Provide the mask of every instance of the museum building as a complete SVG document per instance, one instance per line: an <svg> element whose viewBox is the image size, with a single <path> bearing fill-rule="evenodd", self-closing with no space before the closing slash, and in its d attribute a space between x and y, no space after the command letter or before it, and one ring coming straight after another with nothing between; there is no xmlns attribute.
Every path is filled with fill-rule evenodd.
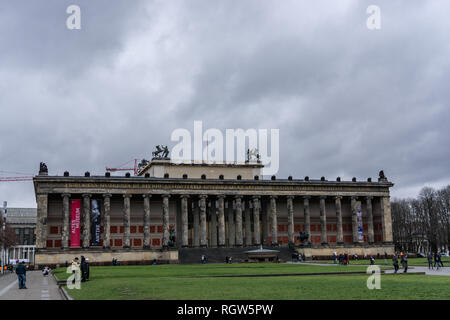
<svg viewBox="0 0 450 320"><path fill-rule="evenodd" d="M179 251L200 248L208 248L243 250L250 247L285 248L305 254L307 258L329 256L334 252L345 252L362 256L366 254L393 254L392 231L389 190L392 185L381 170L378 181L357 181L355 177L351 181L318 179L280 179L274 176L263 180L262 171L263 165L255 160L240 164L190 163L176 164L165 158L151 160L141 167L137 175L112 176L108 171L104 176L91 176L89 172L82 176L72 176L66 171L62 177L49 175L46 165L42 163L39 174L33 178L37 204L36 245L35 263L39 265L52 264L63 264L72 260L76 256L88 256L92 264L108 264L115 258L125 263L150 263L155 260L164 263L179 263ZM298 236L302 233L306 240Z"/></svg>

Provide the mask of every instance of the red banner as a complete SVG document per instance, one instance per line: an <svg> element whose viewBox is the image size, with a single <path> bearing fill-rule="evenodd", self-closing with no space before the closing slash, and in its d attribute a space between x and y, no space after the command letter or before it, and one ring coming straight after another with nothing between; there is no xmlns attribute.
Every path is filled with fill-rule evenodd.
<svg viewBox="0 0 450 320"><path fill-rule="evenodd" d="M70 246L71 248L75 248L80 247L80 229L81 207L81 200L77 199L78 200L71 200L71 225L70 236L71 234L70 242Z"/></svg>

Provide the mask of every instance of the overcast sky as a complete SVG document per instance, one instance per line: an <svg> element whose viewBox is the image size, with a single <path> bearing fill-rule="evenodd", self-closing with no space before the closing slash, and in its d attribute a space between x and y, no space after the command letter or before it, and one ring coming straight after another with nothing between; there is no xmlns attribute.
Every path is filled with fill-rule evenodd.
<svg viewBox="0 0 450 320"><path fill-rule="evenodd" d="M103 175L106 166L117 166L135 158L150 158L156 144L174 145L169 138L175 128L193 129L193 120L203 120L203 128L247 128L280 129L280 178L289 176L334 179L339 176L346 180L376 178L380 169L396 185L391 191L393 197L415 197L422 186L440 187L450 183L450 89L450 38L450 1L387 1L329 0L325 1L213 0L110 1L84 0L0 1L0 176L37 175L40 160L46 162L51 175L62 175L66 169L73 175L82 175L86 171ZM10 207L36 207L32 181L24 182L0 182L0 201L7 200ZM68 30L66 9L71 3L81 7L81 30ZM369 30L366 25L368 5L379 5L381 12L381 30Z"/></svg>

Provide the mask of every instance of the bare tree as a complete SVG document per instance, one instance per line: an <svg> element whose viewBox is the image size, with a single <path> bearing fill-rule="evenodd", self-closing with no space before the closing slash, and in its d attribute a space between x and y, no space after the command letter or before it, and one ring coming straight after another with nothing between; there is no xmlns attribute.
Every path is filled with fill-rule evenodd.
<svg viewBox="0 0 450 320"><path fill-rule="evenodd" d="M450 238L450 186L437 191L428 187L424 187L420 192L417 199L393 199L391 206L392 210L393 236L396 249L412 252L423 252L444 250L448 251L448 246Z"/></svg>

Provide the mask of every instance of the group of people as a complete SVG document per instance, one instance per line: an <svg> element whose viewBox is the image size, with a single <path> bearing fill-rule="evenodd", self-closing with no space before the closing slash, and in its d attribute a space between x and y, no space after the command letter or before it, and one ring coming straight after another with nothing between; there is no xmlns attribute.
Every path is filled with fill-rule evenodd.
<svg viewBox="0 0 450 320"><path fill-rule="evenodd" d="M350 258L348 254L346 253L340 253L338 258L339 260L339 264L342 265L348 265L349 263L349 258ZM333 259L335 264L337 263L337 255L336 251L333 255Z"/></svg>
<svg viewBox="0 0 450 320"><path fill-rule="evenodd" d="M90 267L89 264L89 259L84 257L85 256L81 256L81 264L76 256L72 262L71 268L73 273L75 274L80 271L81 271L81 282L84 282L89 280Z"/></svg>
<svg viewBox="0 0 450 320"><path fill-rule="evenodd" d="M201 262L202 264L206 264L207 263L207 259L206 255L202 255L201 258Z"/></svg>
<svg viewBox="0 0 450 320"><path fill-rule="evenodd" d="M427 256L428 266L428 268L434 270L435 267L438 271L440 267L444 267L442 260L442 256L441 253L437 252L436 251L433 255L430 251ZM433 263L433 257L434 259L434 266Z"/></svg>
<svg viewBox="0 0 450 320"><path fill-rule="evenodd" d="M407 273L408 267L408 257L405 253L401 252L398 255L397 251L392 257L392 260L394 268L394 273L397 273L399 269L399 265L398 260L400 256L400 262L404 270L404 271L402 272Z"/></svg>
<svg viewBox="0 0 450 320"><path fill-rule="evenodd" d="M301 262L305 261L306 257L305 257L304 253L293 253L292 256L292 262Z"/></svg>
<svg viewBox="0 0 450 320"><path fill-rule="evenodd" d="M232 263L232 257L226 256L225 259L225 263L230 264Z"/></svg>

